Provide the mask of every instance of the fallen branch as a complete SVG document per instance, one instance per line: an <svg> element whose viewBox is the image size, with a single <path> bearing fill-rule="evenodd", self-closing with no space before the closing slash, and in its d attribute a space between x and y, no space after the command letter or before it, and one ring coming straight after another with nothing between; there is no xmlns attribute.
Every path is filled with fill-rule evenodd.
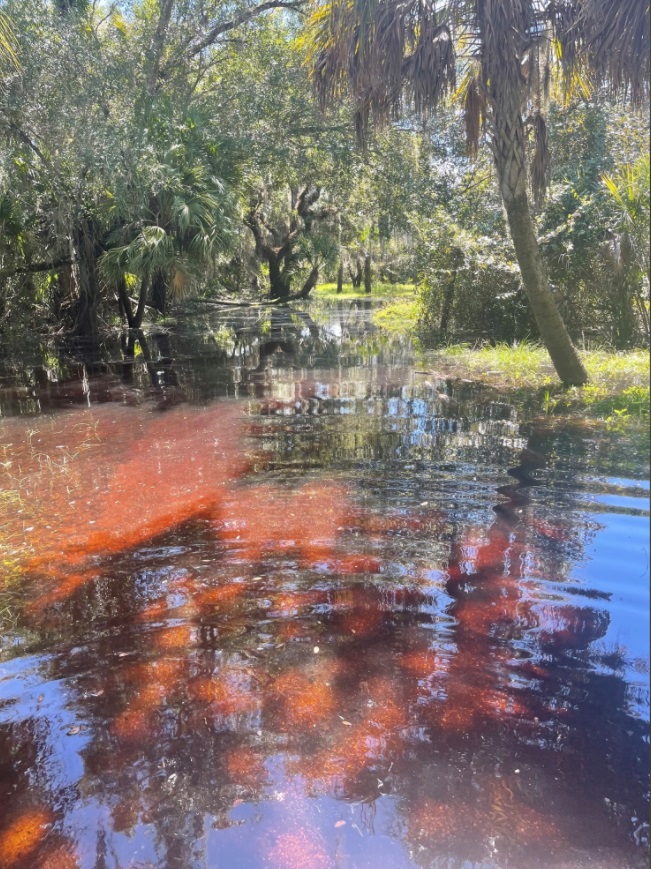
<svg viewBox="0 0 651 869"><path fill-rule="evenodd" d="M42 262L11 269L0 270L0 279L11 277L21 274L28 274L55 270L60 267L74 264L76 261L70 258L64 258L50 262Z"/></svg>

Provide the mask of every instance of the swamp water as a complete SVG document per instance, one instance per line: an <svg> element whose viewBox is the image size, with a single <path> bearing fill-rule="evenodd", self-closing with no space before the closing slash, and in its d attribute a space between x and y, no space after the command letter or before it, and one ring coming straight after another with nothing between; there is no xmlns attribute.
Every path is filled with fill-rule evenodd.
<svg viewBox="0 0 651 869"><path fill-rule="evenodd" d="M617 869L647 864L649 839L648 456L627 437L577 420L535 418L491 391L440 376L407 342L379 337L371 324L371 303L312 303L299 310L232 310L179 323L128 371L64 382L5 387L0 393L0 619L0 866L6 869L338 869L595 867Z"/></svg>

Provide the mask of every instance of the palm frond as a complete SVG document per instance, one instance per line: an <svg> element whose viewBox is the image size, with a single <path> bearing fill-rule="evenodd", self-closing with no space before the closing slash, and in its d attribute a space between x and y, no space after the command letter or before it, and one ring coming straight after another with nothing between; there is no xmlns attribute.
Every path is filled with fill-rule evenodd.
<svg viewBox="0 0 651 869"><path fill-rule="evenodd" d="M615 94L624 93L636 104L642 104L648 96L650 53L650 13L649 0L583 0L580 24L584 33L585 46L591 65L599 79Z"/></svg>
<svg viewBox="0 0 651 869"><path fill-rule="evenodd" d="M19 65L16 39L8 17L0 11L0 61L8 61L10 65L17 69Z"/></svg>

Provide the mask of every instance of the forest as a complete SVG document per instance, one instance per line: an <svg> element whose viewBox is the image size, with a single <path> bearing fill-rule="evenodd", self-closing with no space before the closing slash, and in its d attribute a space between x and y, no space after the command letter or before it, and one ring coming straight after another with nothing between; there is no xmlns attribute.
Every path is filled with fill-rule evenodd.
<svg viewBox="0 0 651 869"><path fill-rule="evenodd" d="M370 5L357 22L357 6L273 0L228 4L214 0L147 0L128 2L8 0L2 4L0 117L0 355L43 354L55 335L58 348L100 365L107 335L119 335L124 354L133 354L149 326L189 303L303 299L323 285L399 297L409 287L411 323L428 347L450 342L543 342L563 383L581 385L588 377L575 347L631 348L649 346L648 8L639 0L503 4L488 23L475 3ZM500 34L518 25L520 37L509 49Z"/></svg>
<svg viewBox="0 0 651 869"><path fill-rule="evenodd" d="M0 0L0 868L19 869L645 869L650 865L649 344L649 0Z"/></svg>

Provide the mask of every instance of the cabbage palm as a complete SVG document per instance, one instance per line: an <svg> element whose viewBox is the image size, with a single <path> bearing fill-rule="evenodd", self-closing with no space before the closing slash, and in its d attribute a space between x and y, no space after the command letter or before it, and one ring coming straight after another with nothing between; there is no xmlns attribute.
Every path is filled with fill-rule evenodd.
<svg viewBox="0 0 651 869"><path fill-rule="evenodd" d="M370 121L381 124L411 108L418 114L432 112L444 95L454 92L463 102L469 153L485 138L493 154L496 173L523 284L542 337L561 380L567 384L584 384L588 377L563 322L548 283L538 245L530 207L530 190L538 198L544 194L549 156L544 111L555 59L563 62L565 87L584 85L589 72L607 86L640 102L647 90L649 58L649 0L445 0L315 0L310 30L312 75L323 104L333 104L347 88L356 103L356 128L362 139ZM463 80L457 88L457 71L463 71Z"/></svg>
<svg viewBox="0 0 651 869"><path fill-rule="evenodd" d="M17 67L18 63L16 52L15 37L9 19L0 11L0 63L9 62L12 66Z"/></svg>
<svg viewBox="0 0 651 869"><path fill-rule="evenodd" d="M102 260L103 273L116 288L122 311L130 327L140 329L147 302L164 314L168 296L181 297L187 293L193 281L197 279L224 249L232 231L229 213L233 205L221 181L210 176L200 166L188 167L178 175L172 172L166 183L153 193L141 217L122 226L111 235L108 249ZM134 313L126 291L128 275L138 278L140 286L137 308Z"/></svg>

